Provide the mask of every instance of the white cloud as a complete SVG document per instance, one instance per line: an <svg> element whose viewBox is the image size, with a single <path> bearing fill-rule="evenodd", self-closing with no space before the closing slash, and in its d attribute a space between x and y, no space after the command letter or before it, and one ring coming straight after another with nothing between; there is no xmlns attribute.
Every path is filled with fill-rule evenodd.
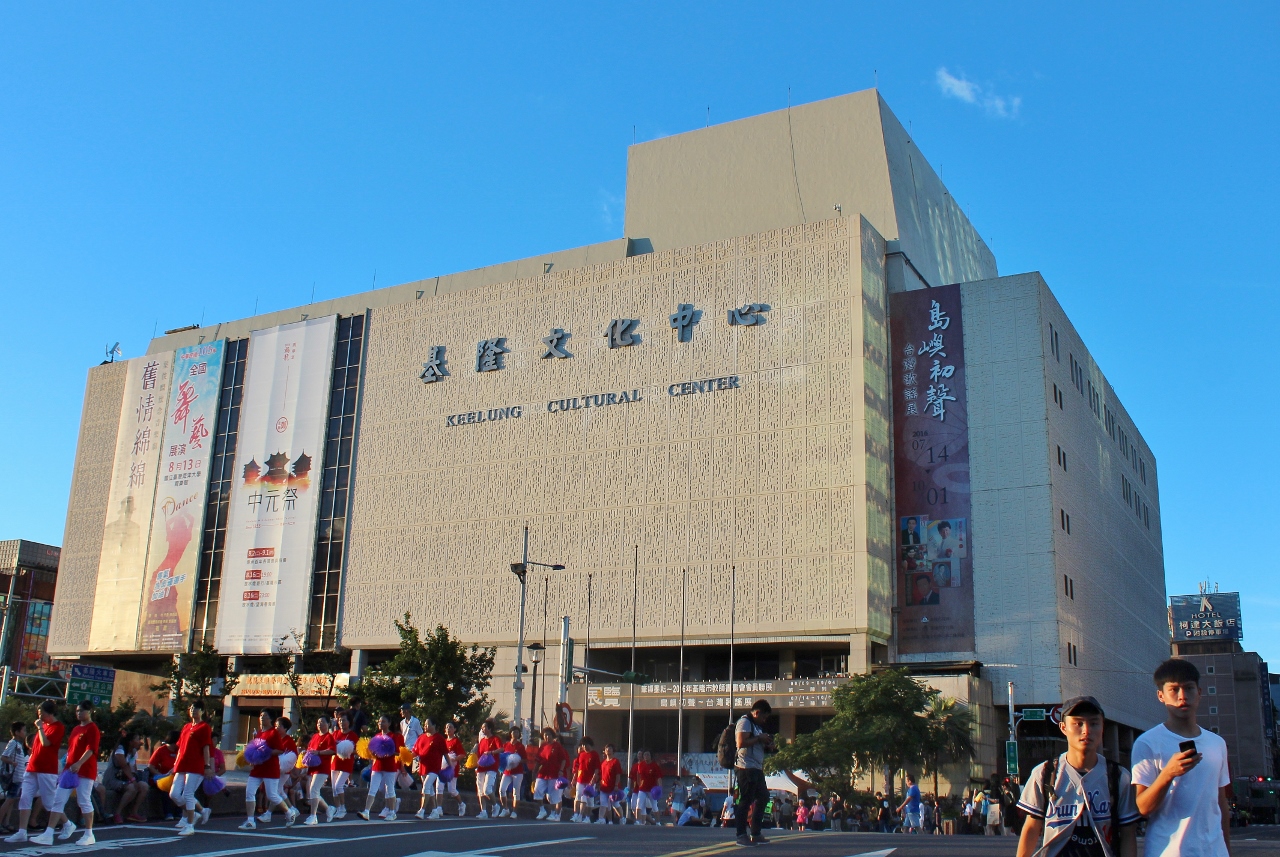
<svg viewBox="0 0 1280 857"><path fill-rule="evenodd" d="M1016 118L1021 104L1021 97L999 95L964 77L962 72L958 77L952 74L944 67L939 67L936 74L936 82L941 92L946 96L953 97L966 103L980 106L990 115L1000 118Z"/></svg>

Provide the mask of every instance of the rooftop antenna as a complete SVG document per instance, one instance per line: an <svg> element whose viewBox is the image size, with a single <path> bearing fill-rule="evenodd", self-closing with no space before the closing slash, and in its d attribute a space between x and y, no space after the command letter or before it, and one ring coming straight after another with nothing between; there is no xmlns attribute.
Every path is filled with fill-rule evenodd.
<svg viewBox="0 0 1280 857"><path fill-rule="evenodd" d="M878 89L878 70L873 68L874 84L875 88Z"/></svg>
<svg viewBox="0 0 1280 857"><path fill-rule="evenodd" d="M710 108L708 105L707 109L707 113L706 126L709 127L710 115Z"/></svg>
<svg viewBox="0 0 1280 857"><path fill-rule="evenodd" d="M633 123L633 146L636 142L636 127Z"/></svg>
<svg viewBox="0 0 1280 857"><path fill-rule="evenodd" d="M107 363L114 363L116 359L123 355L122 354L120 346L120 342L116 342L115 344L106 348Z"/></svg>
<svg viewBox="0 0 1280 857"><path fill-rule="evenodd" d="M315 281L313 281L311 292L311 296L310 303L314 303L315 285Z"/></svg>

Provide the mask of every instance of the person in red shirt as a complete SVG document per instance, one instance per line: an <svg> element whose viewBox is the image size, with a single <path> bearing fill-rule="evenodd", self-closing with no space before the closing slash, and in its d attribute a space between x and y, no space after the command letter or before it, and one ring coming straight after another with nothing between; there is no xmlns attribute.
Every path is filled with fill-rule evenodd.
<svg viewBox="0 0 1280 857"><path fill-rule="evenodd" d="M296 767L298 756L298 746L291 734L292 722L286 715L275 719L275 727L281 738L280 772L279 783L281 798L290 806L301 802L306 797L304 784L307 776L304 771Z"/></svg>
<svg viewBox="0 0 1280 857"><path fill-rule="evenodd" d="M322 807L326 814L326 822L332 821L336 814L336 808L326 804L320 794L325 783L329 781L331 764L335 754L336 738L331 730L328 718L322 716L317 719L316 726L317 731L311 738L307 747L307 754L315 753L319 760L318 765L307 765L308 785L308 796L310 804L310 813L303 823L306 825L318 825L318 812Z"/></svg>
<svg viewBox="0 0 1280 857"><path fill-rule="evenodd" d="M26 832L34 799L38 794L46 808L52 805L56 794L59 765L58 753L66 730L57 717L57 704L52 700L46 700L40 704L32 750L23 779L19 802L19 822L17 831L4 840L10 843L28 842L28 837Z"/></svg>
<svg viewBox="0 0 1280 857"><path fill-rule="evenodd" d="M520 798L526 754L526 748L521 741L522 733L518 727L509 732L509 740L503 744L500 752L507 755L502 769L498 795L500 808L499 817L516 817L519 798Z"/></svg>
<svg viewBox="0 0 1280 857"><path fill-rule="evenodd" d="M254 830L258 826L255 820L256 796L260 787L264 789L266 797L266 811L257 818L265 823L270 821L272 808L279 808L286 816L285 827L292 827L300 813L284 801L280 793L280 757L285 747L282 734L273 724L270 711L263 709L259 715L260 730L254 735L254 739L264 741L272 754L263 762L251 766L245 790L245 800L247 819L239 827L243 830Z"/></svg>
<svg viewBox="0 0 1280 857"><path fill-rule="evenodd" d="M100 748L101 732L92 719L94 704L88 700L82 700L76 707L77 726L71 732L66 759L66 769L77 773L77 784L73 789L58 785L53 802L46 805L49 811L46 829L31 840L34 844L49 846L53 844L55 830L60 840L70 839L77 826L66 817L64 810L71 793L76 795L85 831L77 845L90 846L96 843L92 828L94 812L92 794L97 775L97 758Z"/></svg>
<svg viewBox="0 0 1280 857"><path fill-rule="evenodd" d="M205 776L212 776L214 771L211 751L213 744L211 728L204 718L204 705L198 699L188 706L189 723L181 729L174 766L173 781L170 790L170 798L183 810L184 814L177 832L182 836L193 835L195 831L198 789ZM201 822L207 822L210 812L206 807L201 812Z"/></svg>
<svg viewBox="0 0 1280 857"><path fill-rule="evenodd" d="M444 789L439 777L439 772L446 763L445 756L447 749L445 736L441 734L434 718L428 717L424 721L424 732L417 739L412 749L418 761L418 771L422 779L422 795L420 808L415 815L420 819L428 818L438 819L443 817L443 795ZM429 816L427 808L429 802L432 806Z"/></svg>
<svg viewBox="0 0 1280 857"><path fill-rule="evenodd" d="M337 808L334 818L340 819L346 816L345 794L346 786L354 771L355 758L354 747L358 742L359 734L351 728L349 718L344 714L338 717L338 730L333 733L335 737L335 755L332 760L331 779L331 791ZM350 741L353 747L352 753L345 758L336 754L336 747L343 741Z"/></svg>
<svg viewBox="0 0 1280 857"><path fill-rule="evenodd" d="M636 824L644 824L648 822L648 814L652 810L656 821L657 803L649 794L650 790L657 785L661 777L661 767L652 761L651 755L647 750L641 752L638 761L633 765L629 775L633 792L632 801L632 808Z"/></svg>
<svg viewBox="0 0 1280 857"><path fill-rule="evenodd" d="M457 789L457 780L461 765L467 754L464 746L458 735L456 724L450 722L445 724L446 752L449 760L453 765L453 776L446 786L446 794L452 794L458 801L458 817L466 817L466 805ZM443 810L443 801L439 805Z"/></svg>
<svg viewBox="0 0 1280 857"><path fill-rule="evenodd" d="M365 821L371 820L371 811L378 794L385 794L384 803L390 811L384 818L388 821L396 820L396 810L398 806L398 800L396 792L396 780L400 770L398 758L399 749L403 746L403 738L397 730L393 730L390 717L384 715L379 718L379 730L376 737L385 736L393 741L393 749L390 755L375 755L373 760L369 791L365 809L358 814Z"/></svg>
<svg viewBox="0 0 1280 857"><path fill-rule="evenodd" d="M604 759L601 764L599 776L600 805L601 809L599 823L608 823L615 818L619 822L624 821L625 806L614 801L613 794L620 790L622 782L622 764L616 757L616 747L610 742L604 746Z"/></svg>
<svg viewBox="0 0 1280 857"><path fill-rule="evenodd" d="M581 740L578 754L573 763L573 774L575 789L574 814L570 822L590 823L595 803L593 798L584 794L587 787L594 787L598 779L601 761L600 754L594 750L594 741L588 736L584 736Z"/></svg>
<svg viewBox="0 0 1280 857"><path fill-rule="evenodd" d="M478 757L489 756L491 760L486 764L478 762L476 770L477 791L480 807L477 818L485 819L498 816L493 808L499 769L499 757L503 742L495 733L495 726L492 719L487 719L481 726L477 752Z"/></svg>
<svg viewBox="0 0 1280 857"><path fill-rule="evenodd" d="M561 806L563 789L557 786L557 781L569 771L569 762L568 755L553 728L548 726L543 729L542 741L537 753L537 767L536 780L533 796L534 802L546 801L547 805L540 808L537 820L547 819L555 821L561 821Z"/></svg>

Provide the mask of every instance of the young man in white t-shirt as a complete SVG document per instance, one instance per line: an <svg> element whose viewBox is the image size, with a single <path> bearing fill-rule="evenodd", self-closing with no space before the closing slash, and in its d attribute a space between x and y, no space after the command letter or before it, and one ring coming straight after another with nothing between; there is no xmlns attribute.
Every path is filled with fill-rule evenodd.
<svg viewBox="0 0 1280 857"><path fill-rule="evenodd" d="M1017 852L1020 857L1136 857L1136 825L1140 817L1134 801L1129 772L1100 756L1106 719L1096 698L1084 696L1070 699L1063 704L1059 728L1067 738L1068 752L1032 769L1017 805L1027 816L1022 830Z"/></svg>
<svg viewBox="0 0 1280 857"><path fill-rule="evenodd" d="M1176 658L1163 662L1154 673L1157 696L1166 709L1167 721L1140 735L1132 749L1138 808L1148 820L1144 852L1146 857L1228 857L1231 790L1225 741L1219 736L1197 726L1197 710L1200 700L1199 671L1191 662Z"/></svg>

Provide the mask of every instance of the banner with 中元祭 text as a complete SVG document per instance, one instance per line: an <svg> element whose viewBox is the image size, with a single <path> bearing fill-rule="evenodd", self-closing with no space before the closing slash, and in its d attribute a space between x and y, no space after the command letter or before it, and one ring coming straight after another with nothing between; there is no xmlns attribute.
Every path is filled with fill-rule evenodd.
<svg viewBox="0 0 1280 857"><path fill-rule="evenodd" d="M897 606L900 610L897 633L899 651L904 654L968 653L974 650L974 597L972 574L973 548L970 539L970 465L961 297L959 284L897 293L890 296L893 395Z"/></svg>
<svg viewBox="0 0 1280 857"><path fill-rule="evenodd" d="M305 633L310 604L310 592L320 494L319 480L328 411L337 316L326 316L251 333L223 561L216 645L222 654L263 654L281 650L280 641L294 632Z"/></svg>
<svg viewBox="0 0 1280 857"><path fill-rule="evenodd" d="M128 363L117 437L89 637L90 652L132 651L137 643L141 592L145 583L148 540L155 496L173 360L173 351L133 358Z"/></svg>
<svg viewBox="0 0 1280 857"><path fill-rule="evenodd" d="M225 340L178 349L175 354L170 394L166 413L154 512L151 523L147 566L150 572L141 593L141 621L138 631L138 649L146 651L185 652L192 614L214 434L218 415Z"/></svg>

